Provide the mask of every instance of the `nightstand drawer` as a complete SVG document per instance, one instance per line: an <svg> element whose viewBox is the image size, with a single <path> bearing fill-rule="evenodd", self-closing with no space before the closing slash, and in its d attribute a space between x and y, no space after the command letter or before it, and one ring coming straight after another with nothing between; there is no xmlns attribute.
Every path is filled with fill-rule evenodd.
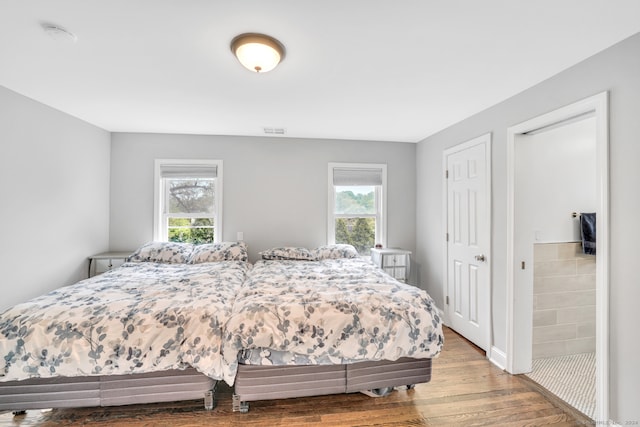
<svg viewBox="0 0 640 427"><path fill-rule="evenodd" d="M408 275L407 273L407 269L404 267L396 267L394 268L383 268L384 271L391 276L398 280L402 281L406 281Z"/></svg>
<svg viewBox="0 0 640 427"><path fill-rule="evenodd" d="M407 265L407 254L395 255L389 254L382 257L382 267L401 267Z"/></svg>
<svg viewBox="0 0 640 427"><path fill-rule="evenodd" d="M407 282L410 276L410 251L400 249L384 248L373 248L371 251L371 256L372 262L392 277L400 281Z"/></svg>

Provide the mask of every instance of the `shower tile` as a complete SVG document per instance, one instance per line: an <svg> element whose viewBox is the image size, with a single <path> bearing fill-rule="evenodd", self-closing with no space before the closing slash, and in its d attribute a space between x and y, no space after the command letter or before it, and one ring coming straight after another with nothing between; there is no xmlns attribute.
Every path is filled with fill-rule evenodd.
<svg viewBox="0 0 640 427"><path fill-rule="evenodd" d="M557 259L561 260L572 259L577 259L578 255L582 253L582 248L581 243L577 242L572 242L566 243L557 244Z"/></svg>
<svg viewBox="0 0 640 427"><path fill-rule="evenodd" d="M596 326L595 322L589 322L587 323L581 323L577 324L577 338L591 338L595 339L596 335Z"/></svg>
<svg viewBox="0 0 640 427"><path fill-rule="evenodd" d="M557 310L545 310L541 311L534 311L533 316L533 327L544 326L548 326L557 324L557 314L558 314Z"/></svg>
<svg viewBox="0 0 640 427"><path fill-rule="evenodd" d="M595 305L595 296L596 298L595 290L589 290L587 291L577 291L543 294L537 295L537 308L542 310L546 309L561 308L575 307Z"/></svg>
<svg viewBox="0 0 640 427"><path fill-rule="evenodd" d="M569 324L571 325L558 325L539 327L533 327L533 344L570 340L577 338L576 325Z"/></svg>
<svg viewBox="0 0 640 427"><path fill-rule="evenodd" d="M563 310L559 310L557 313L557 320L558 324L573 323L580 323L595 322L596 318L596 310L595 305L586 305L588 306L567 308Z"/></svg>
<svg viewBox="0 0 640 427"><path fill-rule="evenodd" d="M595 275L596 270L596 266L595 259L591 260L592 259L577 259L577 274L582 275Z"/></svg>
<svg viewBox="0 0 640 427"><path fill-rule="evenodd" d="M558 260L538 262L534 262L534 277L557 276L561 276L576 275L576 263L575 259L573 260Z"/></svg>
<svg viewBox="0 0 640 427"><path fill-rule="evenodd" d="M554 260L558 259L558 246L555 244L534 244L534 259L536 262Z"/></svg>
<svg viewBox="0 0 640 427"><path fill-rule="evenodd" d="M575 354L586 353L595 351L595 338L581 338L583 339L571 340L566 342L567 354Z"/></svg>
<svg viewBox="0 0 640 427"><path fill-rule="evenodd" d="M554 342L550 343L540 343L533 346L533 351L532 355L533 359L544 358L548 357L561 356L567 354L567 351L565 342Z"/></svg>

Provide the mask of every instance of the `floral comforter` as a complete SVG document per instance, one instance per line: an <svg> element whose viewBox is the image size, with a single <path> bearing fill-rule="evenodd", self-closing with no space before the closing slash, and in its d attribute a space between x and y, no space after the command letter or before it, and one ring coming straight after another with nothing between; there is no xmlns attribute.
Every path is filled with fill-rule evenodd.
<svg viewBox="0 0 640 427"><path fill-rule="evenodd" d="M226 326L223 352L226 381L231 385L237 369L238 353L242 362L267 365L306 364L337 364L378 360L396 360L403 357L424 358L436 357L440 352L444 341L440 316L431 297L423 290L397 281L367 261L360 258L350 259L343 258L318 261L258 261L251 270L235 301L232 314Z"/></svg>
<svg viewBox="0 0 640 427"><path fill-rule="evenodd" d="M233 300L245 278L249 263L236 261L224 261L198 264L127 263L114 270L57 290L14 307L0 314L0 381L18 380L36 377L104 375L148 372L192 367L215 379L221 379L223 373L221 351L224 324L229 317Z"/></svg>

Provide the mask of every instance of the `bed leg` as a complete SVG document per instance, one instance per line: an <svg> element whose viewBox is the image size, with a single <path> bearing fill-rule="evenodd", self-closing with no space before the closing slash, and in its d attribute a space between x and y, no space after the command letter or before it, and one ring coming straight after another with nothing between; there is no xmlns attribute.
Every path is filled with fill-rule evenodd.
<svg viewBox="0 0 640 427"><path fill-rule="evenodd" d="M415 388L415 384L410 384L406 385L407 390L410 390Z"/></svg>
<svg viewBox="0 0 640 427"><path fill-rule="evenodd" d="M384 388L379 388L367 390L365 390L359 391L362 393L370 397L385 397L389 395L396 388L392 387L382 387Z"/></svg>
<svg viewBox="0 0 640 427"><path fill-rule="evenodd" d="M232 401L232 406L233 412L248 413L249 411L249 403L245 401L241 401L239 396L235 394L233 394Z"/></svg>
<svg viewBox="0 0 640 427"><path fill-rule="evenodd" d="M205 392L204 399L204 406L205 410L212 410L217 406L217 402L215 398L215 394L218 382L215 382L213 387L212 389Z"/></svg>

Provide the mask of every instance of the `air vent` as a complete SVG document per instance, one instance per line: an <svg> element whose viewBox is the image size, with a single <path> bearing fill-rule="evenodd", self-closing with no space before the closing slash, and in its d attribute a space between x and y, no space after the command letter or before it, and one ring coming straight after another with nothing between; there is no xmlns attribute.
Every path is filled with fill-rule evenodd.
<svg viewBox="0 0 640 427"><path fill-rule="evenodd" d="M274 135L283 135L286 133L286 129L282 128L264 127L263 130L265 134Z"/></svg>

